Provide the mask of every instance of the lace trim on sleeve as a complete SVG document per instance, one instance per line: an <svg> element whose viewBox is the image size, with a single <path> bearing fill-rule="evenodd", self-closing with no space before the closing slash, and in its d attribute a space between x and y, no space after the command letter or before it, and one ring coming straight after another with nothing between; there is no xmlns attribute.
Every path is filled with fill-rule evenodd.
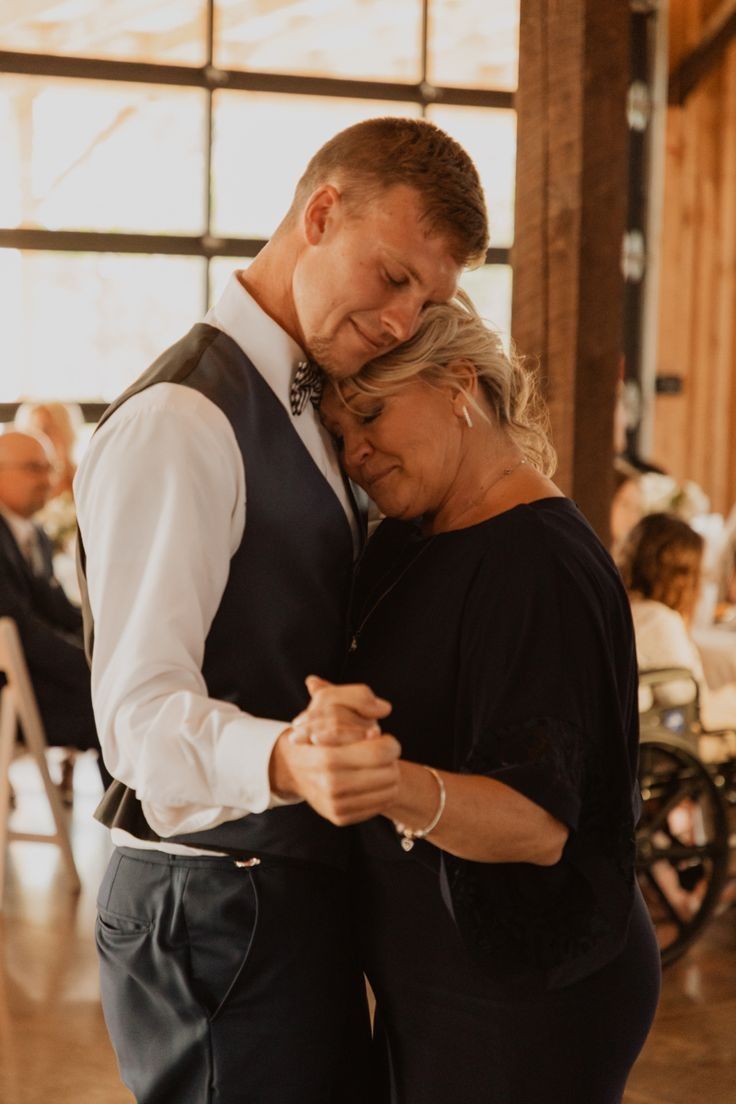
<svg viewBox="0 0 736 1104"><path fill-rule="evenodd" d="M477 741L462 768L465 773L490 774L502 768L521 765L544 768L552 784L568 786L571 790L579 791L583 783L585 752L585 737L578 728L570 723L555 718L535 717L494 730L481 746Z"/></svg>
<svg viewBox="0 0 736 1104"><path fill-rule="evenodd" d="M471 954L493 969L493 973L506 978L553 970L593 952L596 946L611 943L627 923L634 880L634 813L623 777L614 778L614 765L605 761L598 745L570 723L551 718L535 718L495 731L484 747L475 746L462 768L464 772L492 775L512 766L544 768L539 775L551 789L560 787L581 794L581 813L577 830L571 833L561 861L551 868L527 864L481 864L444 856L453 911L461 934Z"/></svg>

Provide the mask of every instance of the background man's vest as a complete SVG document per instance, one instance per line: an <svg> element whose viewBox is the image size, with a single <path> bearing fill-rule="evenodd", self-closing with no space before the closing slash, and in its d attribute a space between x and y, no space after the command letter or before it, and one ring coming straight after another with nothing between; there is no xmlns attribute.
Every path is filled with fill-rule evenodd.
<svg viewBox="0 0 736 1104"><path fill-rule="evenodd" d="M309 700L303 680L310 672L335 680L345 653L347 609L352 572L352 534L343 508L294 429L290 417L261 375L233 340L214 327L198 323L104 412L100 426L130 397L161 381L192 387L216 404L229 419L244 460L247 489L246 525L242 541L231 561L228 582L206 640L202 671L210 698L231 702L254 716L287 721L303 709ZM346 863L347 834L318 816L309 806L303 803L251 814L209 830L176 837L171 841L238 855L275 855L339 865ZM122 828L140 839L157 840L133 791L116 781L102 800L95 816L109 827ZM88 657L92 656L94 629L84 576L85 552L80 539L80 571Z"/></svg>

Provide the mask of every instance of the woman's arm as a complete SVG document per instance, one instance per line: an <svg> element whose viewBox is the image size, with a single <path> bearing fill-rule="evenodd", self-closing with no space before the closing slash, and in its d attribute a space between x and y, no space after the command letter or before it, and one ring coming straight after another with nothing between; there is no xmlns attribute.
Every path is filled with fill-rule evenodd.
<svg viewBox="0 0 736 1104"><path fill-rule="evenodd" d="M438 770L446 790L445 808L436 827L427 837L429 841L457 857L478 862L525 862L540 865L553 865L559 861L570 830L566 826L541 807L510 787L494 779ZM400 776L398 801L382 810L384 816L415 831L430 824L438 809L440 793L437 781L425 766L400 759L399 766Z"/></svg>
<svg viewBox="0 0 736 1104"><path fill-rule="evenodd" d="M540 806L511 787L480 775L438 771L446 790L445 806L437 826L427 837L430 842L457 857L478 862L525 862L540 865L554 865L560 859L569 831L568 827ZM296 741L335 746L359 738L360 730L352 728L346 721L355 693L366 688L351 686L333 686L323 680L311 678L306 681L313 699L310 705L294 724ZM398 794L378 810L380 814L415 831L422 829L431 823L439 808L440 790L436 779L426 766L400 759ZM367 818L358 816L352 822ZM397 849L401 843L397 834Z"/></svg>

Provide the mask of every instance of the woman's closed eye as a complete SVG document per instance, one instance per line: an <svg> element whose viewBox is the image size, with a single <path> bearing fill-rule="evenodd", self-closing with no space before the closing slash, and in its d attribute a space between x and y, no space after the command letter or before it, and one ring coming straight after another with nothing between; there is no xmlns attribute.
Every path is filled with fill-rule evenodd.
<svg viewBox="0 0 736 1104"><path fill-rule="evenodd" d="M383 406L380 406L371 410L356 416L360 425L367 425L372 423L380 416L383 411Z"/></svg>
<svg viewBox="0 0 736 1104"><path fill-rule="evenodd" d="M379 406L369 409L362 413L352 412L352 419L360 426L365 426L371 424L383 413L384 405L380 404ZM340 452L344 449L344 435L332 425L331 425L323 418L321 418L322 424L331 437L337 451Z"/></svg>

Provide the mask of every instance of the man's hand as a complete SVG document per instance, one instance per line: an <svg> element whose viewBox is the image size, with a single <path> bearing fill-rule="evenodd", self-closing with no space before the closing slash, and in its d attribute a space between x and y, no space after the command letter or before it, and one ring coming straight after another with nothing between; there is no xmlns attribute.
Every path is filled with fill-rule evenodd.
<svg viewBox="0 0 736 1104"><path fill-rule="evenodd" d="M309 743L295 742L290 739L291 730L287 729L276 742L271 759L271 788L282 795L303 797L318 813L336 825L344 826L370 819L395 802L398 798L400 745L393 736L383 735L335 746L320 746Z"/></svg>

